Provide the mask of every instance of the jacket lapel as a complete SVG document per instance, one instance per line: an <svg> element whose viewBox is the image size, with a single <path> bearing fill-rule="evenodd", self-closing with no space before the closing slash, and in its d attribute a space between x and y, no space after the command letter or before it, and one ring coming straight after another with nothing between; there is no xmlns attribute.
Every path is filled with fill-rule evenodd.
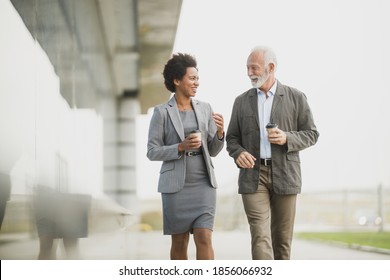
<svg viewBox="0 0 390 280"><path fill-rule="evenodd" d="M184 130L183 126L179 113L176 103L176 101L174 97L172 97L168 102L168 109L167 107L168 114L177 133L182 141L185 139Z"/></svg>
<svg viewBox="0 0 390 280"><path fill-rule="evenodd" d="M252 111L253 113L254 111L256 122L258 127L260 127L259 122L258 102L257 90L258 89L252 88L249 96L250 98L250 104Z"/></svg>
<svg viewBox="0 0 390 280"><path fill-rule="evenodd" d="M278 81L277 82L277 87L273 102L271 111L271 115L270 120L271 122L275 122L274 117L275 116L277 111L279 108L280 103L282 100L284 93L284 88L282 84Z"/></svg>
<svg viewBox="0 0 390 280"><path fill-rule="evenodd" d="M199 101L192 99L192 106L194 110L198 124L198 126L199 130L204 131L206 128L205 124L206 120L206 118L205 120L206 114L202 111L202 107L200 105Z"/></svg>

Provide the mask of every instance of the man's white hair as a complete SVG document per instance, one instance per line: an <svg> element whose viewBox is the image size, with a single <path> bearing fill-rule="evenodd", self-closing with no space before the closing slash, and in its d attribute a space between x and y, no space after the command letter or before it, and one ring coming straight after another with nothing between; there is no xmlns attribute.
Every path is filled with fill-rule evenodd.
<svg viewBox="0 0 390 280"><path fill-rule="evenodd" d="M264 57L264 66L269 66L267 65L271 63L274 64L274 71L276 71L277 67L277 60L275 52L269 47L265 46L256 46L252 49L251 53L263 53Z"/></svg>

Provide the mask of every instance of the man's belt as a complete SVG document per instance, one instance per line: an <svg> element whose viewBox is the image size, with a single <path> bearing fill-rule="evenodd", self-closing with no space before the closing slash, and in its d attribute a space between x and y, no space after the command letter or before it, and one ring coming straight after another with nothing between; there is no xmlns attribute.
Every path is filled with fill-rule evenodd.
<svg viewBox="0 0 390 280"><path fill-rule="evenodd" d="M270 158L265 159L261 158L260 161L261 164L267 166L271 166L272 164L272 159Z"/></svg>

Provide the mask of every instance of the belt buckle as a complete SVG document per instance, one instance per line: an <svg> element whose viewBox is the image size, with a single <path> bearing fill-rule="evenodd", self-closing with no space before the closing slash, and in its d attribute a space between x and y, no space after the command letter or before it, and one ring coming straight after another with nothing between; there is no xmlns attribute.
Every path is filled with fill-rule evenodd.
<svg viewBox="0 0 390 280"><path fill-rule="evenodd" d="M264 165L266 166L270 166L271 164L271 159L264 159Z"/></svg>
<svg viewBox="0 0 390 280"><path fill-rule="evenodd" d="M187 156L193 156L194 152L190 152L192 151L188 152L187 151Z"/></svg>

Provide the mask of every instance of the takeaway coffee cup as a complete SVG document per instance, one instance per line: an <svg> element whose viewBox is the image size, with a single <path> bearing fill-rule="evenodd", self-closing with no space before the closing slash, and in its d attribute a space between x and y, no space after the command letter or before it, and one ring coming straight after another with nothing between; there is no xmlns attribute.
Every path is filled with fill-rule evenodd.
<svg viewBox="0 0 390 280"><path fill-rule="evenodd" d="M194 137L195 134L197 141L201 142L201 132L198 130L194 130L190 132L188 136L188 137L192 137L190 138ZM189 151L196 151L199 149L192 150L192 149Z"/></svg>
<svg viewBox="0 0 390 280"><path fill-rule="evenodd" d="M196 136L198 139L198 141L201 141L201 131L197 130L195 130L193 131L190 132L191 137L192 135L196 135Z"/></svg>
<svg viewBox="0 0 390 280"><path fill-rule="evenodd" d="M274 123L268 123L266 126L266 128L269 135L274 129L275 129L279 126L278 125Z"/></svg>

